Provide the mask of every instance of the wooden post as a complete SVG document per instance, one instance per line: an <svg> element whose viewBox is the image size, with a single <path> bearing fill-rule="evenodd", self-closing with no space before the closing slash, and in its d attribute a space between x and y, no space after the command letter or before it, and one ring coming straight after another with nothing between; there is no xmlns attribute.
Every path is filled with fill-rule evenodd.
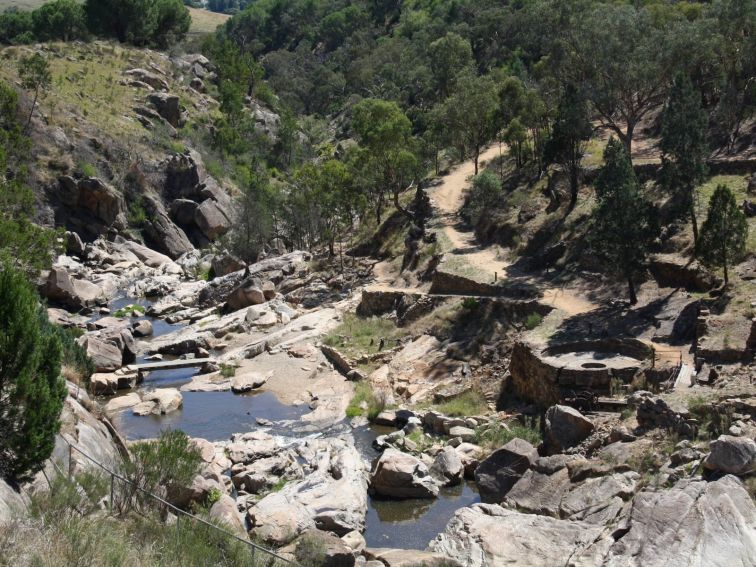
<svg viewBox="0 0 756 567"><path fill-rule="evenodd" d="M109 507L110 509L111 514L113 513L114 505L113 500L114 502L114 482L115 478L113 473L111 473L110 495Z"/></svg>

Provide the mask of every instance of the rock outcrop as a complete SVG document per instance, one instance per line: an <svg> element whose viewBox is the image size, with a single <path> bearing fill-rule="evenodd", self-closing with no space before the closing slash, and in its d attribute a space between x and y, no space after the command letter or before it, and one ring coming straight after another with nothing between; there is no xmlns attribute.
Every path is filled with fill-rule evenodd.
<svg viewBox="0 0 756 567"><path fill-rule="evenodd" d="M379 495L396 498L434 498L438 496L439 488L431 475L427 466L419 459L411 455L392 449L387 449L375 463L371 476L371 488Z"/></svg>
<svg viewBox="0 0 756 567"><path fill-rule="evenodd" d="M479 489L482 501L490 503L500 503L507 493L538 458L538 452L531 444L524 440L515 438L483 460L475 471L475 479Z"/></svg>
<svg viewBox="0 0 756 567"><path fill-rule="evenodd" d="M545 442L547 449L550 453L557 453L577 445L588 437L594 431L594 424L577 410L569 406L555 405L547 410L545 418Z"/></svg>
<svg viewBox="0 0 756 567"><path fill-rule="evenodd" d="M708 469L736 475L743 475L756 472L756 442L746 437L736 437L729 435L722 435L717 439L711 442L710 447L711 451L704 461L704 467Z"/></svg>

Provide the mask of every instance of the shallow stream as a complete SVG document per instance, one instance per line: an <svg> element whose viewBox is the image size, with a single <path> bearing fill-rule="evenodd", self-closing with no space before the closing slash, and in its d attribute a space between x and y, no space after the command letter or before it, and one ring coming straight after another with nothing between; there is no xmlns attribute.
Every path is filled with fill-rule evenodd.
<svg viewBox="0 0 756 567"><path fill-rule="evenodd" d="M156 438L163 429L181 429L190 436L215 441L228 440L233 433L247 432L261 427L272 434L290 437L301 437L305 434L312 435L312 430L301 426L300 418L311 410L306 404L295 406L283 404L271 392L261 392L239 395L228 392L182 392L184 408L167 415L136 416L129 410L121 412L113 418L114 426L129 440ZM446 525L457 509L480 501L475 484L466 482L458 486L442 489L438 499L418 499L392 500L370 497L364 536L368 546L410 549L425 549L428 544ZM327 436L352 432L358 450L368 464L380 454L372 447L373 440L380 435L390 432L392 428L369 425L353 428L344 423L320 433ZM179 388L186 383L199 371L195 368L156 370L147 374L140 388ZM181 329L182 324L168 324L164 320L142 315L134 320L147 319L153 324L154 338ZM131 304L138 304L148 308L152 303L147 299L119 298L110 303L111 314ZM259 426L257 419L270 421L272 425ZM139 356L136 361L143 362L146 356Z"/></svg>

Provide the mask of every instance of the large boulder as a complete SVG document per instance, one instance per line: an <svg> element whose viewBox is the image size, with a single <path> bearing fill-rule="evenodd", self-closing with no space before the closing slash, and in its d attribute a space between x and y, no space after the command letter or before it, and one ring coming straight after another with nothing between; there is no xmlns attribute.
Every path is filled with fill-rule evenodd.
<svg viewBox="0 0 756 567"><path fill-rule="evenodd" d="M163 91L167 91L169 87L167 82L157 74L140 68L134 68L124 72L124 75L128 76L157 90Z"/></svg>
<svg viewBox="0 0 756 567"><path fill-rule="evenodd" d="M40 287L40 293L51 302L74 309L80 309L94 306L104 300L104 291L98 286L85 280L74 279L64 267L53 267L44 282Z"/></svg>
<svg viewBox="0 0 756 567"><path fill-rule="evenodd" d="M377 567L381 566L390 567L461 567L467 563L453 560L442 554L424 551L409 549L377 548L367 548L364 553L365 557L369 560L368 565L371 567Z"/></svg>
<svg viewBox="0 0 756 567"><path fill-rule="evenodd" d="M245 393L261 387L268 381L268 375L264 375L258 372L252 371L246 371L248 372L237 373L231 380L231 390L235 393Z"/></svg>
<svg viewBox="0 0 756 567"><path fill-rule="evenodd" d="M481 500L488 503L501 503L508 492L538 458L537 449L523 439L515 438L493 453L481 463L475 471L475 479L480 492Z"/></svg>
<svg viewBox="0 0 756 567"><path fill-rule="evenodd" d="M229 295L226 302L228 310L232 311L236 311L243 308L264 303L267 301L259 284L255 279L251 279L244 282L233 290Z"/></svg>
<svg viewBox="0 0 756 567"><path fill-rule="evenodd" d="M80 339L80 343L84 348L88 357L91 359L97 372L112 372L121 367L123 362L123 355L121 350L115 345L100 339L93 337L84 336Z"/></svg>
<svg viewBox="0 0 756 567"><path fill-rule="evenodd" d="M195 222L204 235L211 241L228 232L232 225L232 220L222 206L215 199L207 199L201 203L195 212Z"/></svg>
<svg viewBox="0 0 756 567"><path fill-rule="evenodd" d="M750 474L756 470L756 442L746 437L736 437L728 435L722 435L717 439L711 442L710 447L711 452L704 461L704 467L708 469L738 475Z"/></svg>
<svg viewBox="0 0 756 567"><path fill-rule="evenodd" d="M443 532L430 543L430 550L440 553L468 567L485 567L503 565L515 567L552 567L564 565L599 566L600 562L594 557L591 548L602 535L604 528L583 522L563 520L532 514L526 514L489 504L478 504L471 507L458 510ZM646 565L664 565L650 562Z"/></svg>
<svg viewBox="0 0 756 567"><path fill-rule="evenodd" d="M26 514L29 506L29 502L27 497L13 488L0 477L0 528L5 524L21 518Z"/></svg>
<svg viewBox="0 0 756 567"><path fill-rule="evenodd" d="M311 561L321 567L354 567L356 559L352 551L341 539L325 532L311 529L302 534L292 546L298 559ZM314 551L317 555L313 556Z"/></svg>
<svg viewBox="0 0 756 567"><path fill-rule="evenodd" d="M245 538L247 535L246 529L238 511L235 500L226 494L221 494L220 498L212 505L209 511L209 515L210 519L230 530L239 537Z"/></svg>
<svg viewBox="0 0 756 567"><path fill-rule="evenodd" d="M551 453L557 453L577 445L587 438L594 430L594 424L577 410L569 406L555 405L547 410L545 418L545 435L544 439L547 449Z"/></svg>
<svg viewBox="0 0 756 567"><path fill-rule="evenodd" d="M154 107L159 115L174 128L178 128L183 126L182 111L179 96L167 93L160 92L147 95L148 102Z"/></svg>
<svg viewBox="0 0 756 567"><path fill-rule="evenodd" d="M393 449L387 449L375 463L371 476L371 487L378 495L397 498L436 498L440 489L432 477L428 468L420 459Z"/></svg>
<svg viewBox="0 0 756 567"><path fill-rule="evenodd" d="M560 506L562 498L569 489L571 485L568 470L564 468L551 474L547 474L531 469L525 472L522 477L505 496L504 505L519 511L560 518Z"/></svg>
<svg viewBox="0 0 756 567"><path fill-rule="evenodd" d="M435 457L434 462L430 470L431 474L442 484L447 486L459 484L464 476L465 468L459 454L456 449L450 446L445 446Z"/></svg>
<svg viewBox="0 0 756 567"><path fill-rule="evenodd" d="M308 472L303 479L289 482L279 491L267 495L248 511L253 535L279 545L287 543L306 530L315 527L341 536L353 531L363 532L367 510L367 485L363 461L353 444L337 438L329 439L309 440L297 447L297 459ZM268 435L269 441L259 440L253 450L248 443L245 447L229 446L229 455L232 461L251 463L250 451L268 450L266 456L273 454L278 450L275 442ZM257 438L260 432L253 432Z"/></svg>
<svg viewBox="0 0 756 567"><path fill-rule="evenodd" d="M65 207L57 212L60 223L77 232L93 237L102 233L108 228L124 229L127 225L125 200L122 195L113 187L94 177L76 180L69 176L61 176L59 180L59 189L55 197Z"/></svg>
<svg viewBox="0 0 756 567"><path fill-rule="evenodd" d="M194 250L194 246L184 231L171 220L160 201L147 195L143 200L147 214L147 218L142 229L146 242L160 252L175 260L188 252Z"/></svg>
<svg viewBox="0 0 756 567"><path fill-rule="evenodd" d="M736 477L728 475L715 482L683 480L669 490L644 491L635 496L630 514L625 526L626 533L611 546L602 564L608 567L644 567L654 565L669 567L744 567L756 565L756 506L742 484Z"/></svg>
<svg viewBox="0 0 756 567"><path fill-rule="evenodd" d="M175 388L158 388L143 395L143 402L153 402L155 406L152 413L159 414L168 414L181 408L183 404L183 400L180 391Z"/></svg>

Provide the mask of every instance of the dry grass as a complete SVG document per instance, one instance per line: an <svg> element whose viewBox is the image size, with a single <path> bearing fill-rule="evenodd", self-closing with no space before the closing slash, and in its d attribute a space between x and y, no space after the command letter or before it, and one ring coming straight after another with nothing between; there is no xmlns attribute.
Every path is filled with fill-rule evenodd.
<svg viewBox="0 0 756 567"><path fill-rule="evenodd" d="M214 32L217 27L225 23L231 16L209 11L203 9L189 8L192 20L188 35L189 37L209 34Z"/></svg>

